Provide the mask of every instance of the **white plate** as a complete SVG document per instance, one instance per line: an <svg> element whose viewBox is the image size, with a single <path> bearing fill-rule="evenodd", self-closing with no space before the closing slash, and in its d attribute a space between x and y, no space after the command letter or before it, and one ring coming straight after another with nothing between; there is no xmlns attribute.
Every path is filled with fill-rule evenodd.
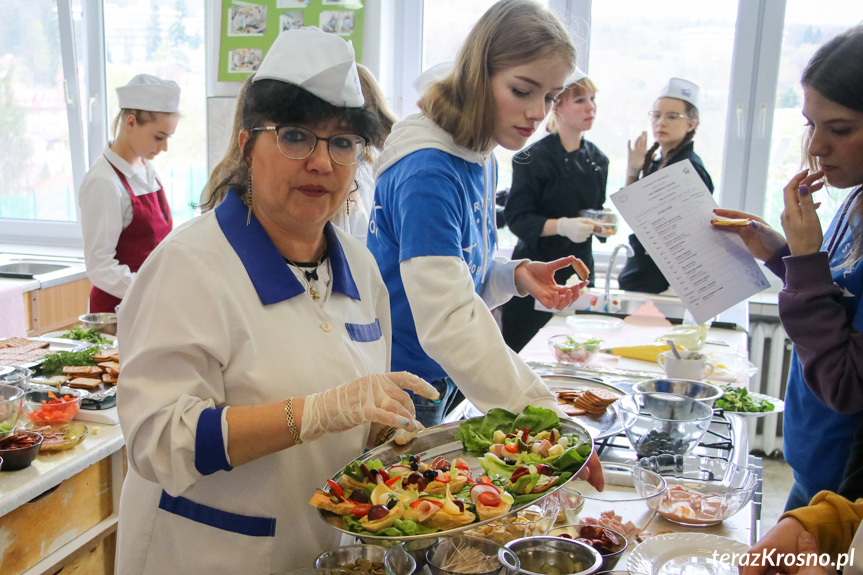
<svg viewBox="0 0 863 575"><path fill-rule="evenodd" d="M774 397L762 394L749 392L749 396L755 400L767 400L774 406L774 410L765 412L747 412L724 410L724 413L736 415L745 418L756 418L781 413L784 411L784 401Z"/></svg>
<svg viewBox="0 0 863 575"><path fill-rule="evenodd" d="M738 569L735 565L739 560L739 556L747 552L750 547L741 542L728 538L710 534L688 533L674 533L651 537L637 546L630 554L627 565L628 570L649 575L738 575ZM738 558L733 565L731 554L736 554ZM725 562L719 560L726 554Z"/></svg>
<svg viewBox="0 0 863 575"><path fill-rule="evenodd" d="M58 330L60 331L51 332L43 335L42 337L48 338L67 339L59 337L68 333L69 333L69 330ZM115 335L107 334L102 333L102 336L106 339L114 343L117 339ZM89 342L78 342L84 344L89 344ZM80 341L78 340L67 340L70 341Z"/></svg>
<svg viewBox="0 0 863 575"><path fill-rule="evenodd" d="M610 331L619 329L625 324L622 319L614 317L597 315L572 315L567 317L565 321L572 327L580 331L584 331L588 333L599 331Z"/></svg>

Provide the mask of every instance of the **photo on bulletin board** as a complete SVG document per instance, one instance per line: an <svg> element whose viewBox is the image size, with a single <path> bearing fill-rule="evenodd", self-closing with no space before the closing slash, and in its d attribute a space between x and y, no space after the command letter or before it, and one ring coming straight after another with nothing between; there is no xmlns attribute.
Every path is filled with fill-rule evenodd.
<svg viewBox="0 0 863 575"><path fill-rule="evenodd" d="M314 26L352 42L357 61L362 62L364 8L362 0L222 0L222 28L220 36L218 80L224 82L242 82L258 69L268 50L279 34L285 31L298 29L304 26Z"/></svg>

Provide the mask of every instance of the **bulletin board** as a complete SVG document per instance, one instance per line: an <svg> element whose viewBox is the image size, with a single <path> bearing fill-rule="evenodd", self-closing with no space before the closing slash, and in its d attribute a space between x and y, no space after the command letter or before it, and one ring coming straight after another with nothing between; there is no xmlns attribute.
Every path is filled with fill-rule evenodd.
<svg viewBox="0 0 863 575"><path fill-rule="evenodd" d="M241 82L257 70L271 45L282 31L308 26L314 26L353 42L357 63L362 61L364 13L363 0L222 0L222 28L220 36L218 80Z"/></svg>

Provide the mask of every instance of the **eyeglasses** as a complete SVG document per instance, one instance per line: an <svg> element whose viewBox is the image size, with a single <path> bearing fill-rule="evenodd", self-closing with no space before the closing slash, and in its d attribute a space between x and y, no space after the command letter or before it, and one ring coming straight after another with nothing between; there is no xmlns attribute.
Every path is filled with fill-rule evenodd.
<svg viewBox="0 0 863 575"><path fill-rule="evenodd" d="M679 119L691 119L693 118L674 112L665 113L665 114L655 111L651 111L647 113L653 122L658 121L664 116L667 121L675 121Z"/></svg>
<svg viewBox="0 0 863 575"><path fill-rule="evenodd" d="M291 159L301 160L309 157L315 149L319 141L326 142L329 155L336 164L346 166L356 164L359 160L367 144L366 139L361 136L352 134L341 134L325 138L318 137L312 132L303 128L291 126L269 126L252 128L251 132L262 131L273 131L276 135L277 146L284 156Z"/></svg>

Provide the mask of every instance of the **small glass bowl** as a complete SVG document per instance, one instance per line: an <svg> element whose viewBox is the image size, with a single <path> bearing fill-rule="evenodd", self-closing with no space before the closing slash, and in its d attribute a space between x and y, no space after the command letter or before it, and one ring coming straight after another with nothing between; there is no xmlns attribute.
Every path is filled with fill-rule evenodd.
<svg viewBox="0 0 863 575"><path fill-rule="evenodd" d="M639 460L638 466L660 474L667 483L668 487L658 508L658 514L669 521L689 526L702 526L715 525L729 518L745 507L754 495L758 481L757 474L751 470L733 464L721 458L696 456L661 455Z"/></svg>
<svg viewBox="0 0 863 575"><path fill-rule="evenodd" d="M712 421L713 413L712 408L701 402L679 395L667 393L633 393L618 400L617 405L625 430L626 435L639 458L653 456L665 453L680 455L688 454L696 447Z"/></svg>
<svg viewBox="0 0 863 575"><path fill-rule="evenodd" d="M77 391L68 391L60 392L35 390L27 392L24 396L24 412L28 421L39 424L48 424L58 420L69 421L76 416L80 408L84 394Z"/></svg>
<svg viewBox="0 0 863 575"><path fill-rule="evenodd" d="M564 485L563 490L570 496L583 498L583 504L578 514L570 513L567 518L571 523L588 524L599 524L622 534L630 541L645 530L656 514L666 488L666 482L659 474L644 468L629 464L601 462L605 484L604 490L599 492L585 480L575 479Z"/></svg>
<svg viewBox="0 0 863 575"><path fill-rule="evenodd" d="M560 513L561 505L556 495L550 495L539 500L532 505L513 514L498 519L490 523L464 531L464 535L488 539L502 545L514 540L529 537L544 535L551 529Z"/></svg>
<svg viewBox="0 0 863 575"><path fill-rule="evenodd" d="M553 335L547 340L551 351L557 361L565 363L588 363L596 355L600 348L601 341L589 335L579 334L566 335L566 334Z"/></svg>
<svg viewBox="0 0 863 575"><path fill-rule="evenodd" d="M0 384L0 438L12 431L17 424L21 411L24 392L21 388L12 385Z"/></svg>

